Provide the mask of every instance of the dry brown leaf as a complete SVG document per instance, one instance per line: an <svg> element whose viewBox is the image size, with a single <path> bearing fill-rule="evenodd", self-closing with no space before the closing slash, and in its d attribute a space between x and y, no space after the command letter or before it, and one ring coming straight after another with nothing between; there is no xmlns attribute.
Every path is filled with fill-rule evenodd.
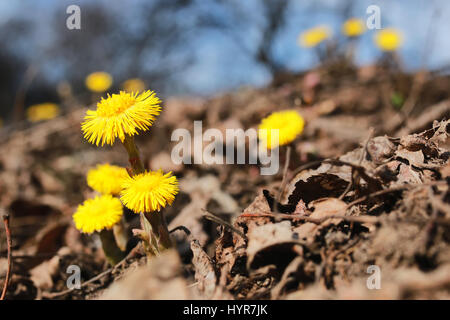
<svg viewBox="0 0 450 320"><path fill-rule="evenodd" d="M315 209L310 216L312 218L319 219L323 219L330 216L344 216L346 211L347 204L341 200L334 198L325 198L312 202L310 205L310 209ZM311 222L306 222L293 230L298 234L299 239L306 239L310 244L314 239L318 231L322 228L331 224L337 224L342 220L337 218L338 219L330 219L326 220L319 225Z"/></svg>
<svg viewBox="0 0 450 320"><path fill-rule="evenodd" d="M197 283L196 289L198 289L200 296L204 299L212 299L213 297L220 298L218 295L220 296L217 291L221 291L218 287L218 281L215 268L211 259L202 248L197 241L191 241L191 249L193 253L193 257L192 262L194 266L195 272L195 279Z"/></svg>
<svg viewBox="0 0 450 320"><path fill-rule="evenodd" d="M283 257L289 259L291 258L289 257L295 255L291 247L297 243L296 239L292 231L290 221L283 221L278 223L267 224L255 227L248 231L247 236L249 240L248 241L247 252L248 260L247 264L249 269L254 269L274 262L287 252L292 253Z"/></svg>
<svg viewBox="0 0 450 320"><path fill-rule="evenodd" d="M195 299L195 296L185 279L180 275L182 274L181 263L178 254L175 250L169 250L151 260L148 265L142 266L136 269L128 270L126 275L120 280L112 284L99 298L99 300L178 300Z"/></svg>
<svg viewBox="0 0 450 320"><path fill-rule="evenodd" d="M53 288L53 278L60 270L60 265L61 257L70 253L72 251L67 247L62 247L54 257L38 265L29 271L31 276L30 278L33 282L36 287L43 290L47 290Z"/></svg>

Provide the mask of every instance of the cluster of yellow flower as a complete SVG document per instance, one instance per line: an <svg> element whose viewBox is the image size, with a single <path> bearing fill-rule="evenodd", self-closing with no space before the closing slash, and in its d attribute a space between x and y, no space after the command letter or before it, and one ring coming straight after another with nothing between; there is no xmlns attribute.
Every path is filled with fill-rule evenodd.
<svg viewBox="0 0 450 320"><path fill-rule="evenodd" d="M98 71L91 73L87 76L85 80L85 84L88 89L93 92L99 93L103 93L110 89L113 83L113 79L112 75L106 72L102 71ZM125 91L130 93L133 92L143 92L146 88L144 81L138 78L132 78L127 80L122 83L122 87Z"/></svg>
<svg viewBox="0 0 450 320"><path fill-rule="evenodd" d="M33 123L54 119L61 113L60 107L58 104L50 102L45 102L43 103L35 104L28 107L26 111L27 120ZM85 86L91 91L97 93L102 93L110 89L113 83L113 77L109 73L102 71L97 71L89 74L85 79ZM146 87L145 82L138 78L133 78L127 80L122 83L122 88L127 92L141 92L145 90Z"/></svg>
<svg viewBox="0 0 450 320"><path fill-rule="evenodd" d="M99 165L95 168L90 170L87 175L87 182L90 187L102 195L95 198L87 200L79 206L73 216L77 228L82 232L87 233L108 231L120 222L123 214L122 203L129 209L152 220L151 216L156 214L168 204L172 204L178 191L178 183L176 177L170 172L165 174L161 171L145 171L141 161L133 137L144 131L148 130L161 111L160 100L151 90L140 93L122 91L118 94L109 95L98 102L96 110L88 110L81 126L85 139L96 146L107 144L113 145L117 137L123 143L129 155L129 160L132 168L129 172L124 168L107 164ZM165 234L158 236L167 238L168 232L167 229ZM157 231L161 233L160 226L156 226ZM101 237L102 241L107 238Z"/></svg>
<svg viewBox="0 0 450 320"><path fill-rule="evenodd" d="M395 51L400 47L403 41L402 33L393 28L386 28L377 32L374 37L374 42L379 49L383 51ZM332 33L331 29L327 26L320 26L314 27L303 32L299 35L298 42L302 47L309 48L318 46L318 45L331 37ZM341 31L344 35L350 38L355 38L361 36L366 31L366 27L362 19L352 18L344 22L342 26Z"/></svg>
<svg viewBox="0 0 450 320"><path fill-rule="evenodd" d="M169 173L164 175L162 171L149 172L130 177L125 168L108 164L102 164L93 169L89 170L87 176L87 184L94 190L102 195L94 199L86 200L83 205L80 205L74 216L74 220L77 228L84 233L90 233L112 228L115 224L119 222L122 215L122 207L120 204L120 210L108 210L116 208L117 200L114 196L119 196L125 206L136 213L157 211L174 201L178 189L176 177Z"/></svg>

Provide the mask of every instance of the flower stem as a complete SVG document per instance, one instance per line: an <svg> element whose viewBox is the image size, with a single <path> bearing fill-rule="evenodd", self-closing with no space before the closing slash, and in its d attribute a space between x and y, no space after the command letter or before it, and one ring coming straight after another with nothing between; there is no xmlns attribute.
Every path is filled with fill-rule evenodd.
<svg viewBox="0 0 450 320"><path fill-rule="evenodd" d="M121 220L121 221L114 225L112 230L115 238L115 240L118 246L122 251L126 251L126 249L127 243L129 239L128 236L127 231L124 225L123 216Z"/></svg>
<svg viewBox="0 0 450 320"><path fill-rule="evenodd" d="M157 236L159 248L158 247L159 251L171 248L173 245L168 229L167 225L162 212L155 211L150 213L144 213L145 217L151 223L153 233Z"/></svg>
<svg viewBox="0 0 450 320"><path fill-rule="evenodd" d="M135 143L134 138L133 136L126 135L123 144L128 153L129 157L129 161L133 171L133 175L134 175L146 172L145 171L143 164L140 157L138 149Z"/></svg>
<svg viewBox="0 0 450 320"><path fill-rule="evenodd" d="M292 148L291 145L288 145L286 151L286 155L284 167L283 172L282 182L277 196L276 199L277 202L275 208L275 209L278 214L278 205L281 201L281 199L284 193L285 187L286 189L287 179L287 174L289 166Z"/></svg>
<svg viewBox="0 0 450 320"><path fill-rule="evenodd" d="M121 251L117 245L115 239L114 234L112 229L108 230L104 229L99 233L102 244L103 250L107 259L111 264L111 265L115 265L121 261L125 256L125 252Z"/></svg>
<svg viewBox="0 0 450 320"><path fill-rule="evenodd" d="M156 212L146 213L141 214L141 225L142 229L152 233L153 234L149 234L149 239L155 239L156 243L149 241L148 245L152 247L150 251L152 255L165 249L171 248L173 244L170 238L169 231L162 212ZM139 152L134 140L134 137L126 135L123 144L128 153L133 175L139 174L145 172L144 167L140 158ZM147 220L151 226L151 231L144 226L145 222L142 218Z"/></svg>

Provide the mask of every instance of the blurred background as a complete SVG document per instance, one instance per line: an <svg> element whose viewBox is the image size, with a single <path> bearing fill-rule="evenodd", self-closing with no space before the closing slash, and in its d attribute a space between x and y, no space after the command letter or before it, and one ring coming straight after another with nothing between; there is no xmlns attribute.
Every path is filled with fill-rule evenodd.
<svg viewBox="0 0 450 320"><path fill-rule="evenodd" d="M85 140L79 127L89 107L92 111L101 97L123 90L133 92L153 89L163 101L162 112L151 131L136 138L146 170L172 171L180 182L180 191L171 207L164 210L170 229L185 225L211 256L220 257L230 251L219 243L218 221L205 219L204 208L230 224L249 210L270 209L270 195L283 194L282 181L290 181L283 202L303 215L303 208L324 196L348 206L362 195L372 195L382 189L411 184L416 187L404 193L389 193L358 205L351 214L378 216L381 228L342 224L321 230L311 247L318 250L295 261L290 245L272 246L282 251L265 251L267 267L276 261L277 271L270 267L264 277L250 273L247 257L233 259L228 278L230 291L236 299L255 299L279 296L281 289L302 291L309 284L327 289L344 284L338 277L364 285L368 265L379 264L383 270L396 270L412 282L392 281L380 298L449 298L448 265L450 254L448 224L439 225L440 211L449 219L449 193L430 186L450 176L448 134L450 117L450 0L107 0L0 0L0 150L0 208L11 213L13 268L7 299L32 299L51 298L90 299L123 273L108 277L84 291L66 292L67 266L77 264L83 271L83 282L98 276L107 267L97 239L78 232L71 218L78 205L98 194L87 185L86 174L98 164L129 165L121 143L99 149ZM277 175L260 175L260 165L175 164L170 156L177 142L170 139L175 129L184 128L193 133L194 120L202 120L203 131L213 128L223 133L228 129L256 129L267 115L286 109L298 112L305 120L304 130L292 144L292 153L280 149L280 169ZM0 221L0 282L7 277L6 242ZM380 9L380 30L367 29L366 22L374 13L366 13L370 5ZM178 242L184 251L183 260L187 266L192 261L189 241L180 231ZM75 24L73 5L80 9L80 29L68 29L67 20ZM127 212L127 231L139 226L139 217ZM342 159L353 166L326 164L315 168L323 159ZM356 286L354 298L367 298L361 292ZM364 178L355 163L367 170ZM186 151L186 157L194 156L195 149ZM299 220L292 227L308 226ZM429 271L440 268L442 277ZM318 296L313 286L309 298ZM422 182L427 189L414 189ZM234 251L241 252L239 241ZM426 130L422 135L409 135Z"/></svg>
<svg viewBox="0 0 450 320"><path fill-rule="evenodd" d="M207 96L243 86L265 86L279 73L304 71L316 66L319 62L315 51L301 48L296 40L300 32L319 24L326 24L332 31L334 41L345 41L340 29L343 22L351 16L367 20L366 8L373 3L381 8L381 28L395 27L404 34L404 43L398 51L405 69L413 71L423 67L444 73L450 64L450 42L447 37L450 26L450 2L443 0L361 0L357 1L345 0L135 0L126 1L112 0L85 1L45 0L0 1L0 114L4 124L24 117L24 109L33 104L59 101L58 89L67 90L78 97L89 94L85 86L85 76L96 71L106 71L114 78L109 92L118 91L125 80L139 78L149 87L163 96L182 95L196 95ZM367 30L357 41L354 60L357 65L373 64L383 54L373 44L374 30ZM67 7L74 4L81 8L81 30L70 30L66 27Z"/></svg>

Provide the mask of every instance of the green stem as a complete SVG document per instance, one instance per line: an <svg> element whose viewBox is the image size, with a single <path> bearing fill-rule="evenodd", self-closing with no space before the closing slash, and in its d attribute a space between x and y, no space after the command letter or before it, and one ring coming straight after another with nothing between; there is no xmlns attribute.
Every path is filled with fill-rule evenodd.
<svg viewBox="0 0 450 320"><path fill-rule="evenodd" d="M103 250L108 261L109 262L113 265L114 265L120 262L125 256L125 252L121 251L117 245L115 239L113 231L104 229L99 233L102 244Z"/></svg>
<svg viewBox="0 0 450 320"><path fill-rule="evenodd" d="M136 174L144 173L145 171L143 164L140 157L139 152L134 140L134 138L135 137L126 135L123 144L128 153L129 157L129 161L133 171L133 175L138 175Z"/></svg>

